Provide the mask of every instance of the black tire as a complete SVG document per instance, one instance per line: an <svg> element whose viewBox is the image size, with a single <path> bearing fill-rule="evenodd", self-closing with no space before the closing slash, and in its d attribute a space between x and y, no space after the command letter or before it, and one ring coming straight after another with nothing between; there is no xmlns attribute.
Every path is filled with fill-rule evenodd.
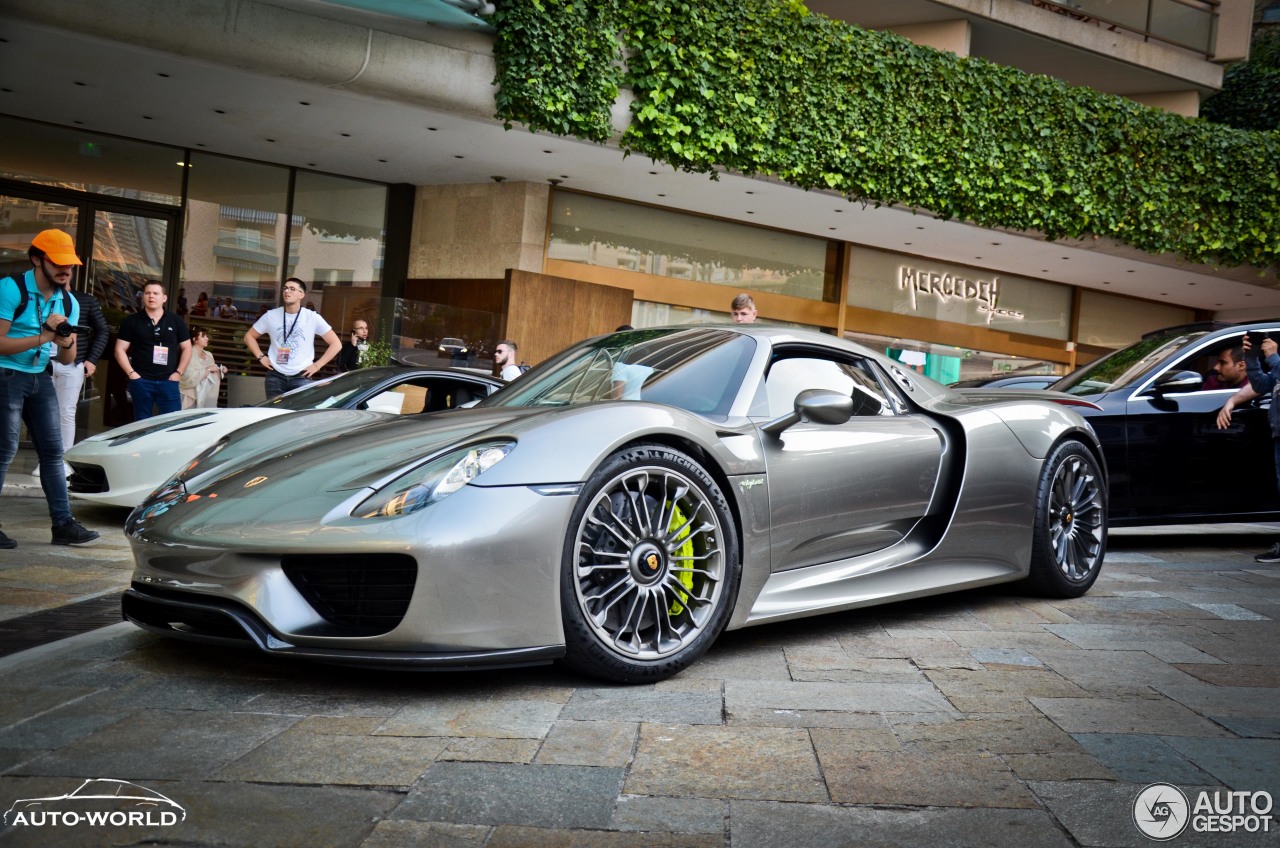
<svg viewBox="0 0 1280 848"><path fill-rule="evenodd" d="M714 479L690 456L663 445L641 445L618 452L605 461L586 483L567 531L561 574L561 604L566 643L565 664L584 674L621 683L656 682L676 674L702 655L726 627L736 598L740 573L736 531L728 503Z"/></svg>
<svg viewBox="0 0 1280 848"><path fill-rule="evenodd" d="M1072 598L1084 595L1097 579L1104 559L1107 530L1107 490L1105 478L1095 457L1085 446L1073 439L1057 445L1043 467L1037 489L1034 534L1030 571L1023 585L1030 592L1044 597Z"/></svg>

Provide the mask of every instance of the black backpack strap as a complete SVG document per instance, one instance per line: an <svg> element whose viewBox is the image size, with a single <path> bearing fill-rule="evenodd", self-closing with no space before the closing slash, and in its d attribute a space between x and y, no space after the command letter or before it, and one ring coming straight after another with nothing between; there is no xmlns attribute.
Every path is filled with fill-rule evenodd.
<svg viewBox="0 0 1280 848"><path fill-rule="evenodd" d="M16 273L9 275L8 279L13 280L19 291L19 299L12 318L12 322L16 322L19 316L25 312L29 299L29 293L25 286L24 276Z"/></svg>

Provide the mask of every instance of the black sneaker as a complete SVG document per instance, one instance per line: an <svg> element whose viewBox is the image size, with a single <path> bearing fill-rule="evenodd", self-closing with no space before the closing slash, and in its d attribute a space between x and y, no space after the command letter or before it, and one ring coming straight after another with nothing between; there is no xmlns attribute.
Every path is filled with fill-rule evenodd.
<svg viewBox="0 0 1280 848"><path fill-rule="evenodd" d="M60 545L76 545L90 542L101 537L98 532L87 529L73 519L63 524L53 527L51 544Z"/></svg>
<svg viewBox="0 0 1280 848"><path fill-rule="evenodd" d="M1257 555L1254 558L1255 562L1262 563L1280 563L1280 541L1265 552Z"/></svg>
<svg viewBox="0 0 1280 848"><path fill-rule="evenodd" d="M17 547L17 542L9 537L0 530L0 549L12 549Z"/></svg>

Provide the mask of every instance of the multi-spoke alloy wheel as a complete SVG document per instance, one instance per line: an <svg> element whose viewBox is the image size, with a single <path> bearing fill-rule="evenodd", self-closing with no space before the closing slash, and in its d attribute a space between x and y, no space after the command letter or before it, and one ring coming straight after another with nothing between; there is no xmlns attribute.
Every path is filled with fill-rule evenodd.
<svg viewBox="0 0 1280 848"><path fill-rule="evenodd" d="M648 446L627 450L609 459L586 486L570 528L562 593L566 628L567 660L578 669L614 680L657 680L675 673L702 654L726 624L737 584L738 570L735 533L725 499L711 477L689 457L668 448Z"/></svg>
<svg viewBox="0 0 1280 848"><path fill-rule="evenodd" d="M1097 578L1104 556L1107 527L1107 511L1105 481L1094 456L1079 442L1068 441L1056 448L1042 470L1037 501L1035 538L1028 584L1034 591L1055 597L1076 597L1085 593Z"/></svg>

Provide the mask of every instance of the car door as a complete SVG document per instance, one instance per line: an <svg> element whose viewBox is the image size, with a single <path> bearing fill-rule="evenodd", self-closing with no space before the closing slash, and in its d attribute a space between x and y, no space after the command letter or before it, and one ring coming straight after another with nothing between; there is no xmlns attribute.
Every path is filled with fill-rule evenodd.
<svg viewBox="0 0 1280 848"><path fill-rule="evenodd" d="M1273 448L1267 416L1267 397L1235 411L1230 428L1218 429L1216 415L1235 390L1160 391L1160 381L1174 374L1193 370L1203 373L1204 363L1216 356L1218 345L1207 345L1149 378L1127 399L1124 429L1129 490L1135 517L1246 515L1280 509L1273 460Z"/></svg>
<svg viewBox="0 0 1280 848"><path fill-rule="evenodd" d="M762 432L770 494L772 562L775 571L831 562L881 549L899 541L926 512L938 480L942 453L942 438L925 416L905 413L906 408L878 378L873 364L854 356L844 358L805 351L790 353L782 350L771 364L765 385L771 419L793 412L795 397L805 389L829 389L850 395L856 412L845 424L797 423L777 434Z"/></svg>

